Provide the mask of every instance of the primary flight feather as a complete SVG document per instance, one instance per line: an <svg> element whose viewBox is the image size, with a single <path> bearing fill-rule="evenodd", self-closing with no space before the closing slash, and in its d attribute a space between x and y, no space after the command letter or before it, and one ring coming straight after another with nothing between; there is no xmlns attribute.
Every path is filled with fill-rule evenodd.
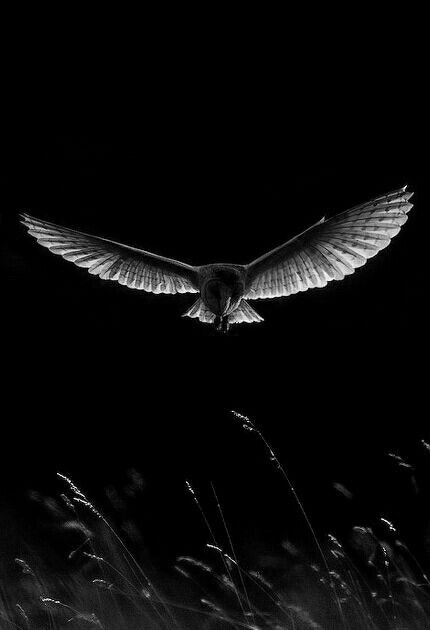
<svg viewBox="0 0 430 630"><path fill-rule="evenodd" d="M199 298L184 315L208 323L214 323L218 330L227 331L230 324L260 322L264 319L248 304L247 300L282 297L317 287L324 287L330 280L340 280L363 265L379 251L387 246L407 219L407 214L413 205L409 201L413 194L405 187L355 207L328 219L323 219L295 237L246 265L226 264L213 264L193 266L103 238L91 235L37 219L27 214L20 215L24 224L41 245L103 279L116 281L131 288L154 293L200 293Z"/></svg>

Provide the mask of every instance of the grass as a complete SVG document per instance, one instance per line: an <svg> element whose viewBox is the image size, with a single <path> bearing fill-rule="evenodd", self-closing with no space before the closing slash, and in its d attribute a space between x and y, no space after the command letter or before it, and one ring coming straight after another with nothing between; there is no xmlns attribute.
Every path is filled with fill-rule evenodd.
<svg viewBox="0 0 430 630"><path fill-rule="evenodd" d="M142 561L140 534L134 523L129 520L126 531L118 529L70 478L59 473L58 478L62 487L57 500L46 502L60 529L66 534L72 532L77 543L66 552L69 571L56 572L31 548L15 560L15 579L2 580L0 588L0 628L27 630L98 629L109 630L218 630L225 628L256 630L418 630L430 628L430 583L424 568L398 534L395 524L385 517L379 517L377 528L362 524L354 526L346 542L332 535L316 532L282 462L255 423L244 415L232 411L234 420L261 443L274 467L274 474L281 475L313 544L312 551L303 550L285 540L277 562L265 569L244 564L236 550L221 503L213 485L205 499L215 506L218 516L216 527L208 518L201 499L191 484L186 482L185 491L191 499L208 537L199 557L179 556L166 580ZM412 466L395 453L389 453L395 464L407 470L413 470ZM348 489L337 483L336 490L350 497ZM137 488L142 481L135 471L132 482ZM421 443L423 449L430 450L426 442Z"/></svg>

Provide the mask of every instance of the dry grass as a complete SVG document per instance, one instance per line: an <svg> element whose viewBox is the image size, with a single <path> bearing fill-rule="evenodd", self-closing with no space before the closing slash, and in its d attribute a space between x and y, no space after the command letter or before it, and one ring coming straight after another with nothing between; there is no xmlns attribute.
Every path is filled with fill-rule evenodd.
<svg viewBox="0 0 430 630"><path fill-rule="evenodd" d="M300 630L320 628L326 630L427 630L430 626L430 583L423 568L398 535L395 525L385 518L379 518L379 535L370 526L356 525L347 541L316 533L282 463L257 426L246 416L233 412L236 421L263 443L276 473L282 475L314 544L313 552L306 552L286 540L278 562L267 568L244 566L238 556L214 487L205 499L217 507L222 534L209 522L199 496L189 482L186 487L207 532L208 541L199 558L179 556L167 580L146 569L139 555L140 535L133 523L128 520L128 529L120 534L98 507L66 476L59 474L59 481L64 487L57 500L49 500L47 504L63 532L74 534L77 544L68 551L69 571L53 575L43 558L30 549L16 560L16 580L3 581L0 590L0 628L27 630L98 629L115 630L217 630L225 628L257 630ZM411 466L395 454L390 454L399 466ZM348 496L349 490L338 484L337 491ZM133 484L140 485L139 475L135 472ZM430 450L429 445L423 441L422 448Z"/></svg>

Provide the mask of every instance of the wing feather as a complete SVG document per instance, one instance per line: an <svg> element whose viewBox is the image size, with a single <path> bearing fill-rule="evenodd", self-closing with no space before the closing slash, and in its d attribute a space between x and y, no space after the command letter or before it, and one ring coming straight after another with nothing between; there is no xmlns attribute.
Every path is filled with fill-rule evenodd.
<svg viewBox="0 0 430 630"><path fill-rule="evenodd" d="M198 293L198 269L184 263L99 237L87 234L34 218L27 214L21 214L22 222L27 228L29 233L37 239L38 243L80 267L86 268L90 274L97 275L102 279L116 281L130 288L156 293Z"/></svg>
<svg viewBox="0 0 430 630"><path fill-rule="evenodd" d="M397 235L408 218L407 214L413 206L409 201L413 194L404 187L343 212L327 220L323 219L302 233L246 266L247 282L244 298L249 299L261 299L285 296L317 287L324 287L330 280L340 280L351 274L388 245L393 237Z"/></svg>

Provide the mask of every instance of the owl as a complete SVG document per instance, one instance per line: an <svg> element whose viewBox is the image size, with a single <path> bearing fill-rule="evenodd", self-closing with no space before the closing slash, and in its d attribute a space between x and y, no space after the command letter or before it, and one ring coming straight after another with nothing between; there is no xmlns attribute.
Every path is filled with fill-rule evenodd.
<svg viewBox="0 0 430 630"><path fill-rule="evenodd" d="M412 205L409 201L413 194L404 187L328 218L323 218L299 234L248 264L220 263L195 266L110 240L37 219L25 213L21 215L22 222L42 246L105 280L116 281L130 288L158 294L198 293L197 299L183 315L215 326L218 331L227 332L231 324L262 322L264 320L249 303L255 300L280 298L313 288L322 288L330 281L343 279L387 246L406 221Z"/></svg>

